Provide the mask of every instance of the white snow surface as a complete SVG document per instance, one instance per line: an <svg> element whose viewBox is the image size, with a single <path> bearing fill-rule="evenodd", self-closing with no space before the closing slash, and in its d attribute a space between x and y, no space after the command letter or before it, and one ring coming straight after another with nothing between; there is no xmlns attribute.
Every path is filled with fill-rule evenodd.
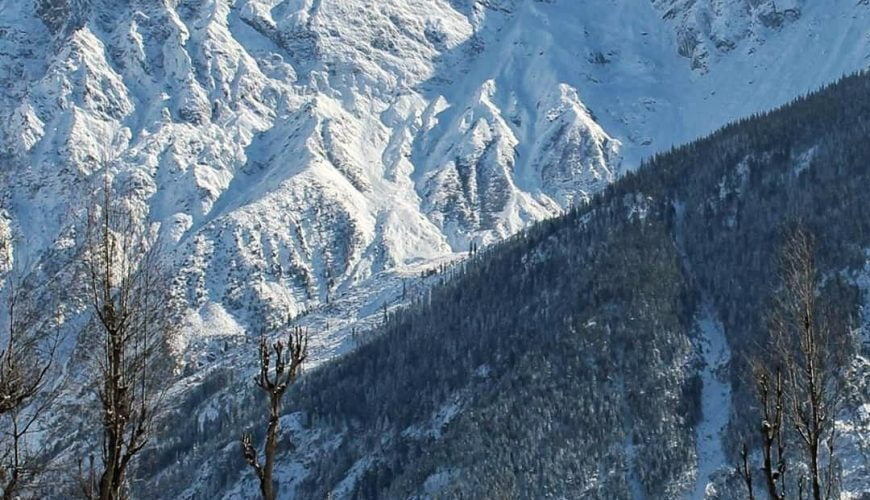
<svg viewBox="0 0 870 500"><path fill-rule="evenodd" d="M350 291L377 274L466 251L470 242L489 244L592 195L644 157L704 134L733 119L778 105L847 73L866 67L870 57L870 6L848 0L826 2L733 0L725 2L656 1L387 0L373 4L359 0L221 0L169 2L101 0L0 0L0 151L4 156L2 203L21 251L38 254L68 237L107 167L118 190L149 220L159 223L172 251L178 292L189 306L189 328L180 350L213 333L203 315L226 317L227 331L252 330L325 303L329 296Z"/></svg>
<svg viewBox="0 0 870 500"><path fill-rule="evenodd" d="M107 171L115 187L144 220L158 224L172 260L174 291L187 307L184 334L173 344L190 374L171 393L182 394L218 366L250 357L248 340L293 315L313 330L313 365L348 351L359 341L350 334L378 321L382 309L421 295L437 278L419 279L420 272L460 259L472 241L485 246L593 195L643 158L710 132L731 120L777 106L870 63L870 4L853 0L381 0L0 0L0 228L14 235L16 258L41 265L81 243L83 212ZM87 309L80 302L64 305L72 343Z"/></svg>
<svg viewBox="0 0 870 500"><path fill-rule="evenodd" d="M696 446L698 458L698 467L695 485L686 498L692 499L717 498L716 483L713 479L713 474L720 470L728 463L723 444L723 432L729 421L731 406L731 389L727 370L730 359L730 354L723 326L716 317L712 307L708 306L703 308L697 323L699 334L699 342L703 366L702 373L701 420L696 429Z"/></svg>

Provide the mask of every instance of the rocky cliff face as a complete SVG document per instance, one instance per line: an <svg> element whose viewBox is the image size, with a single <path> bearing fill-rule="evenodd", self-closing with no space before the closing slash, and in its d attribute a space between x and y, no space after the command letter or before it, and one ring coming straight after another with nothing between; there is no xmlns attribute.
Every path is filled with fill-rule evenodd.
<svg viewBox="0 0 870 500"><path fill-rule="evenodd" d="M794 22L800 19L804 0L720 0L708 1L686 0L653 0L654 7L662 12L662 18L672 25L677 37L677 48L680 55L690 59L692 68L702 72L707 72L716 59L739 48L746 50L744 46L749 44L751 50L764 43L767 37L781 31Z"/></svg>
<svg viewBox="0 0 870 500"><path fill-rule="evenodd" d="M852 1L815 2L760 0L549 1L515 0L286 0L0 0L0 141L3 220L16 239L19 258L36 262L79 244L80 223L91 192L108 177L143 220L157 224L172 255L176 290L187 306L185 332L176 346L185 359L199 361L214 335L238 338L287 316L318 309L318 360L344 350L351 323L398 299L401 279L457 257L473 243L488 244L590 197L643 158L707 132L729 120L779 104L841 75L866 66L870 55L870 6Z"/></svg>
<svg viewBox="0 0 870 500"><path fill-rule="evenodd" d="M195 316L206 303L221 307L247 325L268 321L277 310L299 312L382 271L466 250L471 242L487 244L589 197L643 157L713 128L728 119L778 103L867 62L866 6L841 3L825 8L780 1L655 1L650 4L498 1L360 2L246 0L198 1L31 0L2 3L0 73L2 81L0 147L5 156L5 206L18 233L26 231L35 252L55 243L71 224L106 167L117 189L139 206L142 217L160 224L175 253L180 283ZM813 55L827 59L827 67L810 67ZM817 43L805 51L797 49L804 36Z"/></svg>

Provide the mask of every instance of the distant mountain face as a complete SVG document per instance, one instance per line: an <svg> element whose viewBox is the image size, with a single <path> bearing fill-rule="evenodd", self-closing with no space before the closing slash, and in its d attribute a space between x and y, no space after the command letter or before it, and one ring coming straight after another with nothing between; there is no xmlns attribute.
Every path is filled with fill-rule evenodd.
<svg viewBox="0 0 870 500"><path fill-rule="evenodd" d="M516 0L178 0L0 0L0 151L2 192L0 226L17 237L18 260L43 263L74 251L81 242L81 220L91 192L110 174L113 185L144 220L157 223L173 258L174 288L187 306L184 332L176 347L181 355L207 365L215 358L213 338L241 338L290 315L316 310L317 361L347 349L351 323L405 297L405 278L454 259L470 247L496 242L595 194L644 158L710 131L728 121L784 102L870 62L870 7L863 1L685 0L630 1ZM85 312L80 304L70 310L71 317Z"/></svg>
<svg viewBox="0 0 870 500"><path fill-rule="evenodd" d="M116 187L150 221L158 222L175 255L178 288L190 306L191 321L200 325L213 310L247 328L318 305L381 272L468 250L469 243L491 243L594 194L643 157L705 133L731 119L779 104L868 62L870 7L858 2L656 0L650 3L611 0L598 2L496 0L364 1L218 0L214 1L8 0L0 2L0 149L3 153L5 218L33 254L61 243L107 165Z"/></svg>
<svg viewBox="0 0 870 500"><path fill-rule="evenodd" d="M711 63L721 55L740 49L742 45L761 44L771 33L779 31L800 20L803 13L804 0L746 0L724 1L670 0L652 0L653 6L664 14L662 18L668 21L675 29L678 53L691 61L691 67L704 73L709 71Z"/></svg>
<svg viewBox="0 0 870 500"><path fill-rule="evenodd" d="M843 381L842 406L836 413L835 470L841 472L834 498L864 499L870 489L870 220L865 215L870 174L870 73L852 76L782 109L726 127L711 136L659 156L609 186L600 196L560 217L543 222L451 269L444 283L390 316L355 351L306 375L289 391L282 419L282 444L276 479L285 498L412 499L494 498L741 499L749 495L735 469L742 443L756 448L762 428L749 359L774 359L767 344L772 302L781 291L779 264L783 242L796 220L815 235L820 282L817 304L834 336ZM191 388L169 417L172 438L149 450L140 489L144 497L189 498L246 498L256 491L256 480L241 459L234 432L246 424L262 429L264 401L251 391L250 373L231 357ZM790 493L796 492L803 477L797 435L787 447ZM761 452L752 453L752 470L760 470Z"/></svg>

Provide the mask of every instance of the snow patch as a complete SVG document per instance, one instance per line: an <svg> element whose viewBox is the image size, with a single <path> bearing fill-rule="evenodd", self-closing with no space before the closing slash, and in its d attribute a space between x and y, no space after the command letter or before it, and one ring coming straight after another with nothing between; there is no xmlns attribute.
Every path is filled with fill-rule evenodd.
<svg viewBox="0 0 870 500"><path fill-rule="evenodd" d="M701 420L696 427L696 450L698 458L698 467L695 486L686 498L690 499L717 498L716 484L713 480L714 474L728 464L722 440L724 428L728 425L731 406L731 389L727 369L730 359L730 352L722 324L716 316L713 307L705 304L695 322L698 333L698 346L703 364L702 374Z"/></svg>

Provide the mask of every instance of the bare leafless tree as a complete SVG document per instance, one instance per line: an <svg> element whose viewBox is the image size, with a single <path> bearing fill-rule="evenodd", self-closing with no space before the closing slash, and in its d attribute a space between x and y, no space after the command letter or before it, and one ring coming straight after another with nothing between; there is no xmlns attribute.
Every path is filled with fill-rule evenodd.
<svg viewBox="0 0 870 500"><path fill-rule="evenodd" d="M771 371L765 363L758 361L751 362L755 385L756 397L759 404L760 416L759 432L761 436L762 456L763 463L761 469L764 476L766 490L771 500L783 500L785 496L785 481L787 468L786 451L786 442L784 438L785 400L782 372L779 368ZM742 466L738 469L745 481L750 492L750 498L753 497L751 486L752 476L751 470L747 463L747 448L745 443L741 452Z"/></svg>
<svg viewBox="0 0 870 500"><path fill-rule="evenodd" d="M815 246L812 234L799 227L788 234L781 256L781 286L770 315L769 342L761 357L751 362L761 420L760 427L763 461L762 470L768 495L775 500L781 500L789 496L789 490L802 499L806 491L814 500L831 499L837 482L835 466L836 438L835 416L842 402L841 387L846 363L841 358L847 335L843 324L819 306L819 279L815 261ZM747 485L751 484L751 468L746 465L747 459L744 451L743 458L744 465L737 468ZM796 463L805 464L807 471L804 475L793 469ZM786 480L786 472L791 469L796 474L789 484ZM786 457L786 447L791 441L795 441L789 452Z"/></svg>
<svg viewBox="0 0 870 500"><path fill-rule="evenodd" d="M15 498L27 480L32 479L38 470L37 451L30 448L25 439L44 415L53 401L57 393L47 388L49 377L59 339L58 330L52 327L54 317L36 304L39 293L55 285L53 280L34 285L26 282L27 266L18 266L13 259L11 238L1 238L0 247L0 271L5 275L3 285L6 295L6 330L0 338L5 337L5 343L0 350L0 417L4 422L4 428L0 434L0 488L4 500Z"/></svg>
<svg viewBox="0 0 870 500"><path fill-rule="evenodd" d="M126 498L126 484L130 463L148 442L170 375L164 359L166 343L174 329L172 302L168 295L166 275L158 244L146 223L137 218L124 201L115 199L108 181L101 195L89 211L87 222L87 244L84 262L88 281L89 300L94 310L96 342L100 347L94 356L99 380L97 390L102 407L102 469L95 475L93 470L88 473L99 477L98 484L90 486L91 494L103 500Z"/></svg>
<svg viewBox="0 0 870 500"><path fill-rule="evenodd" d="M836 431L835 418L842 399L841 383L845 364L841 358L843 349L840 343L845 341L846 333L839 330L837 322L818 306L819 278L815 260L815 245L813 236L806 229L798 229L789 234L781 258L783 288L777 298L772 319L771 338L782 361L785 390L784 399L787 409L786 414L798 438L803 460L809 468L808 476L809 490L814 500L831 499L836 481L834 466Z"/></svg>
<svg viewBox="0 0 870 500"><path fill-rule="evenodd" d="M2 489L2 500L10 500L20 497L21 490L28 486L32 487L39 473L44 472L44 466L42 454L45 450L40 446L34 447L25 438L32 433L53 403L58 393L50 390L45 396L26 407L17 408L7 414L9 426L3 433L5 444L2 458L5 465L3 472L0 476L3 480Z"/></svg>
<svg viewBox="0 0 870 500"><path fill-rule="evenodd" d="M20 277L12 270L11 241L1 241L0 248L2 253L3 267L9 269L5 286L7 290L6 313L7 331L5 332L6 342L0 350L0 416L20 407L38 393L50 365L49 361L41 364L35 355L39 338L32 334L29 328L35 321L33 308L25 309L21 306L25 296Z"/></svg>
<svg viewBox="0 0 870 500"><path fill-rule="evenodd" d="M286 344L279 340L270 346L264 336L260 341L259 347L260 367L259 373L255 378L256 385L267 394L269 401L269 412L265 439L264 462L260 462L257 451L254 447L252 435L248 432L244 433L241 440L242 453L247 463L254 469L260 484L260 490L264 500L275 500L277 491L273 481L273 471L278 444L281 401L287 389L296 379L307 356L308 333L297 327L290 333ZM274 353L274 368L272 361L272 353Z"/></svg>
<svg viewBox="0 0 870 500"><path fill-rule="evenodd" d="M749 458L749 453L747 444L743 442L740 454L741 461L736 468L737 474L742 478L747 489L749 500L755 500L755 498L753 483L753 478Z"/></svg>

